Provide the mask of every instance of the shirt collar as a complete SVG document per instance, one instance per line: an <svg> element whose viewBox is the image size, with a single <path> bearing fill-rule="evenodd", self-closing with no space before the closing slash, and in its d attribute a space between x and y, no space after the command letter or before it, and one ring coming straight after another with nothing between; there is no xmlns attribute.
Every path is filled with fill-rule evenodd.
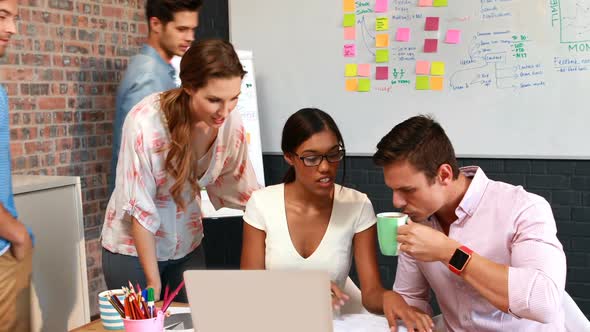
<svg viewBox="0 0 590 332"><path fill-rule="evenodd" d="M175 68L168 62L166 62L154 48L147 44L144 44L141 49L140 52L142 54L148 56L152 58L162 65L167 67L170 76L173 80L175 77Z"/></svg>
<svg viewBox="0 0 590 332"><path fill-rule="evenodd" d="M484 195L486 188L490 181L485 174L482 169L477 166L468 166L460 168L460 172L467 177L472 179L472 180L464 196L456 210L456 214L458 218L459 223L465 220L464 216L465 214L472 216L475 212Z"/></svg>

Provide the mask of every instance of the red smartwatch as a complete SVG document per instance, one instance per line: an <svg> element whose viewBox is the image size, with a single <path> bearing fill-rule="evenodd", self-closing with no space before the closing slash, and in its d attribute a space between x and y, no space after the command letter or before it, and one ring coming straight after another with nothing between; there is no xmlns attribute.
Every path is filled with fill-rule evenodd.
<svg viewBox="0 0 590 332"><path fill-rule="evenodd" d="M455 250L455 251L448 264L448 268L454 273L460 276L462 272L465 268L470 260L472 256L473 252L472 250L465 246L461 246Z"/></svg>

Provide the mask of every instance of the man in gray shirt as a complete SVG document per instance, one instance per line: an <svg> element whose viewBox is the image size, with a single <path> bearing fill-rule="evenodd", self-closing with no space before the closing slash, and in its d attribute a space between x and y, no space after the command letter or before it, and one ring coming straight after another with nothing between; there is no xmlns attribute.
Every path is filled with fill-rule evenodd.
<svg viewBox="0 0 590 332"><path fill-rule="evenodd" d="M116 170L121 141L122 130L125 118L131 109L144 98L151 94L176 88L175 77L175 68L169 63L174 56L182 56L194 40L194 33L198 23L198 11L202 4L202 0L146 0L146 15L148 22L148 38L139 53L131 58L126 71L117 91L115 121L113 131L111 174L109 178L109 192L114 191Z"/></svg>

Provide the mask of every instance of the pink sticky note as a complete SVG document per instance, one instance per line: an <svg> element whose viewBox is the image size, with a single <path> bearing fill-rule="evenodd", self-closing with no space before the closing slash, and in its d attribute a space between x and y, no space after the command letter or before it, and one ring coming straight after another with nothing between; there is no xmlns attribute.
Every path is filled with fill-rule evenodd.
<svg viewBox="0 0 590 332"><path fill-rule="evenodd" d="M425 39L424 42L424 52L427 53L437 53L438 39Z"/></svg>
<svg viewBox="0 0 590 332"><path fill-rule="evenodd" d="M418 6L421 7L432 7L433 5L433 0L419 0Z"/></svg>
<svg viewBox="0 0 590 332"><path fill-rule="evenodd" d="M358 64L357 69L357 75L363 77L370 77L370 64Z"/></svg>
<svg viewBox="0 0 590 332"><path fill-rule="evenodd" d="M416 75L428 75L430 71L430 62L428 61L419 60L417 61L416 62Z"/></svg>
<svg viewBox="0 0 590 332"><path fill-rule="evenodd" d="M425 24L425 31L438 31L439 29L439 17L426 17Z"/></svg>
<svg viewBox="0 0 590 332"><path fill-rule="evenodd" d="M344 57L352 57L356 56L356 48L355 44L347 44L345 45L344 46Z"/></svg>
<svg viewBox="0 0 590 332"><path fill-rule="evenodd" d="M410 39L410 28L398 28L396 34L396 41L405 42L409 41Z"/></svg>
<svg viewBox="0 0 590 332"><path fill-rule="evenodd" d="M456 44L460 43L461 39L461 32L460 30L450 29L447 31L445 42L446 43L452 44Z"/></svg>
<svg viewBox="0 0 590 332"><path fill-rule="evenodd" d="M380 12L386 12L388 8L388 1L386 0L376 0L375 5L375 12L379 13Z"/></svg>
<svg viewBox="0 0 590 332"><path fill-rule="evenodd" d="M376 80L387 80L388 78L388 67L386 66L382 66L380 67L376 67Z"/></svg>
<svg viewBox="0 0 590 332"><path fill-rule="evenodd" d="M344 39L347 40L356 40L356 32L355 27L345 27L344 30Z"/></svg>

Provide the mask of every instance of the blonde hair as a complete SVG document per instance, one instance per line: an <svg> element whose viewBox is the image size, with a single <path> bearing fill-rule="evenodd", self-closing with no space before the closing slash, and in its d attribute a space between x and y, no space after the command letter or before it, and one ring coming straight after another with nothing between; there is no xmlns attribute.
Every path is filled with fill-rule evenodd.
<svg viewBox="0 0 590 332"><path fill-rule="evenodd" d="M165 170L175 179L175 183L170 187L170 194L179 208L184 210L185 204L182 194L185 185L190 185L192 198L199 192L196 156L193 152L192 143L191 102L191 97L184 89L195 91L206 86L209 80L217 78L231 78L238 77L242 78L246 74L232 45L228 42L218 39L212 39L196 42L184 55L180 64L180 76L182 83L182 87L164 92L160 96L160 107L166 119L171 143L167 148L168 152L165 162Z"/></svg>

